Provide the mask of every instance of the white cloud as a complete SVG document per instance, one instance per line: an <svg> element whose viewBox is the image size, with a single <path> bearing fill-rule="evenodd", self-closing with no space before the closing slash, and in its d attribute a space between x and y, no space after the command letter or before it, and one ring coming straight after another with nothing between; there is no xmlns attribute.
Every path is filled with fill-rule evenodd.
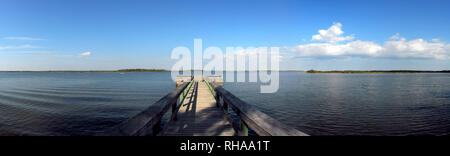
<svg viewBox="0 0 450 156"><path fill-rule="evenodd" d="M430 42L420 38L418 39L408 41L404 38L399 38L395 40L385 41L383 47L385 48L380 53L384 56L394 57L409 58L424 58L445 59L449 59L450 53L450 45L439 41L439 40L434 39Z"/></svg>
<svg viewBox="0 0 450 156"><path fill-rule="evenodd" d="M312 41L323 41L331 43L338 43L344 41L353 40L354 38L354 36L342 36L343 32L344 33L341 28L342 28L342 24L340 23L334 23L331 27L326 30L318 30L319 34L315 35L312 36Z"/></svg>
<svg viewBox="0 0 450 156"><path fill-rule="evenodd" d="M368 41L360 41L362 40L353 41L343 44L337 42L346 40L350 37L340 37L343 33L340 29L342 25L340 23L336 23L327 30L320 30L320 35L314 35L313 39L324 41L328 41L330 43L315 43L298 45L289 49L298 56L303 57L315 57L326 56L330 57L343 56L355 56L378 57L410 58L425 58L445 60L446 59L450 59L450 45L443 42L436 38L429 41L420 38L412 40L408 40L402 37L398 33L393 36L387 41L385 41L383 45Z"/></svg>
<svg viewBox="0 0 450 156"><path fill-rule="evenodd" d="M13 40L22 40L31 41L35 41L46 40L44 39L38 38L26 37L6 37L2 39Z"/></svg>
<svg viewBox="0 0 450 156"><path fill-rule="evenodd" d="M372 42L362 41L359 40L357 41L350 42L346 44L340 44L320 43L316 43L301 45L299 45L293 48L290 49L300 56L330 56L353 55L358 55L377 56L378 52L382 50L382 47Z"/></svg>
<svg viewBox="0 0 450 156"><path fill-rule="evenodd" d="M0 50L15 49L28 49L39 48L39 47L31 45L25 44L27 45L12 46L0 46Z"/></svg>
<svg viewBox="0 0 450 156"><path fill-rule="evenodd" d="M82 52L84 53L80 53L79 56L81 58L89 56L93 53L89 52Z"/></svg>
<svg viewBox="0 0 450 156"><path fill-rule="evenodd" d="M13 52L16 54L33 55L54 55L52 52L48 51L17 51L19 52Z"/></svg>
<svg viewBox="0 0 450 156"><path fill-rule="evenodd" d="M389 39L393 40L397 40L400 39L400 35L401 34L397 33Z"/></svg>

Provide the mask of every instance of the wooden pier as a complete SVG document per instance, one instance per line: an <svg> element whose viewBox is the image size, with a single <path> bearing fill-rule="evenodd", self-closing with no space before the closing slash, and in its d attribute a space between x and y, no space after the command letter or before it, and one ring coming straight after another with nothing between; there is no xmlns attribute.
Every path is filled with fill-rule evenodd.
<svg viewBox="0 0 450 156"><path fill-rule="evenodd" d="M250 131L255 133L260 136L306 136L308 135L284 124L257 110L250 105L241 100L223 88L221 78L216 76L209 76L205 77L201 76L181 77L177 78L177 88L142 112L131 118L125 121L104 135L127 136L248 136Z"/></svg>
<svg viewBox="0 0 450 156"><path fill-rule="evenodd" d="M223 115L222 110L218 107L216 107L216 102L214 97L211 93L208 86L205 82L195 82L194 87L191 88L186 99L181 106L178 112L176 120L171 120L167 125L163 131L161 135L181 136L231 136L235 135L235 132L231 125L228 121L223 119Z"/></svg>

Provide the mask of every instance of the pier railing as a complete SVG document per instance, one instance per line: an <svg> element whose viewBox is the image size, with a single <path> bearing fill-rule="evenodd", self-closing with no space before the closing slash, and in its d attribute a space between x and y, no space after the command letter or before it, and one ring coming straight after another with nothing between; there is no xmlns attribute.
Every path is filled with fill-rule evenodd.
<svg viewBox="0 0 450 156"><path fill-rule="evenodd" d="M248 136L250 130L251 130L260 136L308 136L306 134L286 125L258 110L253 107L232 94L216 83L216 81L205 81L216 101L216 105L223 110L224 120L227 120L232 126L239 136ZM190 82L185 82L179 83L175 89L142 112L123 122L103 135L124 136L139 136L152 135L156 136L163 128L164 121L169 120L167 121L177 120L178 111L186 98L192 86L196 83L193 76L191 77ZM170 108L171 110L171 115L169 118L165 117ZM237 117L238 121L234 120Z"/></svg>
<svg viewBox="0 0 450 156"><path fill-rule="evenodd" d="M164 116L170 108L172 113L171 112L170 120L176 119L176 115L181 104L182 104L194 82L193 76L190 82L185 82L180 85L175 89L145 110L136 115L129 119L123 122L109 132L104 135L123 136L137 136L154 135L158 135L158 134L162 128L161 125Z"/></svg>
<svg viewBox="0 0 450 156"><path fill-rule="evenodd" d="M249 128L254 131L257 135L262 136L308 136L308 135L294 128L288 126L258 110L253 107L232 94L228 91L214 82L206 82L211 92L215 97L217 106L222 108L224 114L224 118L228 120L232 125L236 132L241 136L249 136ZM238 123L234 122L230 113L229 108L240 118Z"/></svg>

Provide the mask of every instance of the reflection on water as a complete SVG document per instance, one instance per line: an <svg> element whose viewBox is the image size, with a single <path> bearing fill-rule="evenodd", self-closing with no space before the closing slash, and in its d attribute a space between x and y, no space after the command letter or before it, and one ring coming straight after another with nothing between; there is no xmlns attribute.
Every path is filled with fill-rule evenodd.
<svg viewBox="0 0 450 156"><path fill-rule="evenodd" d="M0 72L0 134L7 135L93 135L97 133L102 132L141 111L173 89L174 87L172 80L168 79L169 73L128 73L124 74L116 73L4 73Z"/></svg>
<svg viewBox="0 0 450 156"><path fill-rule="evenodd" d="M446 74L307 74L299 72L280 72L280 88L276 94L260 94L260 83L225 83L224 87L240 98L280 121L312 135L450 135L450 76ZM16 73L0 72L0 135L93 135L106 130L146 108L173 89L175 85L170 78L170 73L60 73Z"/></svg>
<svg viewBox="0 0 450 156"><path fill-rule="evenodd" d="M256 106L264 112L290 125L311 135L450 135L450 79L449 74L309 74L297 72L282 72L280 78L280 90L274 94L259 94L258 89L258 84L238 83L226 83L225 87L237 96Z"/></svg>

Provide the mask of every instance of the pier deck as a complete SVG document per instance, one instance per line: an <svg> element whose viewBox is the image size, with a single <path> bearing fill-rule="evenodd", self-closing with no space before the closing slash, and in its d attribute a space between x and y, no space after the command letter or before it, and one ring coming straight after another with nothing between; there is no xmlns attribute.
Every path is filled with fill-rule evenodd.
<svg viewBox="0 0 450 156"><path fill-rule="evenodd" d="M162 135L175 136L232 136L236 135L234 130L231 125L224 117L223 112L220 108L216 106L216 101L213 96L205 82L195 82L194 87L191 87L186 98L180 108L177 115L177 120L173 120L168 123L166 127L162 132Z"/></svg>
<svg viewBox="0 0 450 156"><path fill-rule="evenodd" d="M104 134L104 135L127 136L211 136L248 136L250 130L259 136L306 136L308 135L282 123L253 107L240 99L222 87L223 83L221 76L205 76L177 76L176 88L143 111L123 122ZM165 118L168 114L171 118Z"/></svg>

